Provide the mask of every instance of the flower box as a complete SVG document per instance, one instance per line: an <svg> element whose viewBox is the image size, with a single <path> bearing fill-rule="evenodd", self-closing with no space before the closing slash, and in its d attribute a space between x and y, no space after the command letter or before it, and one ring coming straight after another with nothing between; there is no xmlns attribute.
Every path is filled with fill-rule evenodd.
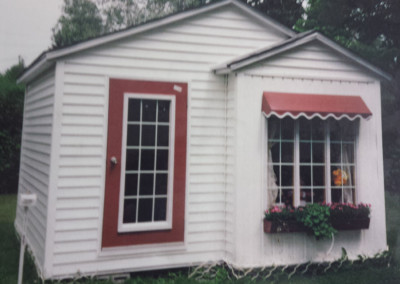
<svg viewBox="0 0 400 284"><path fill-rule="evenodd" d="M305 206L294 208L283 206L275 206L265 211L264 220L264 233L271 233L307 232L312 232L317 239L330 238L336 231L347 230L355 230L368 229L370 221L370 204L361 203L357 205L349 203L318 204L314 203Z"/></svg>
<svg viewBox="0 0 400 284"><path fill-rule="evenodd" d="M361 219L357 219L337 220L331 220L331 223L334 228L339 231L344 230L355 230L368 229L369 227L370 222L370 218L363 218Z"/></svg>
<svg viewBox="0 0 400 284"><path fill-rule="evenodd" d="M306 230L303 224L295 220L282 221L272 220L274 221L266 220L264 218L264 232L267 233L282 233L299 232L303 232Z"/></svg>
<svg viewBox="0 0 400 284"><path fill-rule="evenodd" d="M306 230L305 226L301 223L297 221L293 220L285 221L280 221L274 220L272 221L264 219L264 233L282 233L301 232L305 232ZM368 229L370 222L370 218L364 218L362 219L335 220L331 221L332 225L335 229L339 231Z"/></svg>

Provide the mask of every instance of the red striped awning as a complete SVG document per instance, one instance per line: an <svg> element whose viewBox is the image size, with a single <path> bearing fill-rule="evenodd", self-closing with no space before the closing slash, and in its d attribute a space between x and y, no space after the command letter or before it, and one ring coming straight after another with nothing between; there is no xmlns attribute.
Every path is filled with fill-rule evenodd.
<svg viewBox="0 0 400 284"><path fill-rule="evenodd" d="M336 119L340 119L344 117L353 120L359 117L368 118L372 115L372 113L367 106L361 97L357 96L322 95L308 94L284 93L270 92L264 92L263 95L262 106L262 110L268 117L271 115L275 115L281 118L285 116L289 116L295 119L301 116L303 116L309 119L316 117L320 117L322 119L326 119L329 117L333 117Z"/></svg>

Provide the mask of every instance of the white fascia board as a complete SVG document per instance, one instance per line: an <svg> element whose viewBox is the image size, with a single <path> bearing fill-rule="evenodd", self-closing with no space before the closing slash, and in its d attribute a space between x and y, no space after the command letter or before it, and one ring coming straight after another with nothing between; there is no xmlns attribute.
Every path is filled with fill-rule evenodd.
<svg viewBox="0 0 400 284"><path fill-rule="evenodd" d="M278 48L269 52L267 51L264 53L244 61L234 64L230 65L231 70L237 70L257 62L260 61L264 60L273 56L279 54L296 47L307 43L315 39L316 39L316 34L312 34L309 36L307 36L301 39L288 44L280 48ZM270 48L273 49L273 47Z"/></svg>
<svg viewBox="0 0 400 284"><path fill-rule="evenodd" d="M350 60L363 67L367 69L381 78L388 81L392 79L391 75L383 71L364 60L345 49L321 34L317 33L314 33L301 39L288 44L276 49L269 52L267 50L263 53L259 55L237 63L227 64L217 67L213 68L215 74L227 74L250 65L266 59L297 47L308 43L314 40L317 40L326 46L334 50ZM273 49L274 47L268 48Z"/></svg>
<svg viewBox="0 0 400 284"><path fill-rule="evenodd" d="M279 43L270 47L266 49L264 48L254 52L254 51L245 55L239 57L227 63L217 66L211 69L217 74L227 74L231 72L242 68L257 62L268 58L283 52L291 49L299 45L301 45L315 39L315 34L310 35L312 36L308 36L302 39L289 44L285 45L285 43ZM230 63L232 62L239 61L243 58L243 61L236 63ZM259 55L252 57L253 54L259 54ZM281 45L284 47L276 48ZM251 57L247 60L246 57ZM289 41L293 39L288 39Z"/></svg>
<svg viewBox="0 0 400 284"><path fill-rule="evenodd" d="M18 84L22 83L26 83L36 74L38 74L47 69L52 65L55 63L50 61L49 62L47 54L44 54L43 57L39 62L32 66L32 68L30 69L19 78L18 77L17 82Z"/></svg>

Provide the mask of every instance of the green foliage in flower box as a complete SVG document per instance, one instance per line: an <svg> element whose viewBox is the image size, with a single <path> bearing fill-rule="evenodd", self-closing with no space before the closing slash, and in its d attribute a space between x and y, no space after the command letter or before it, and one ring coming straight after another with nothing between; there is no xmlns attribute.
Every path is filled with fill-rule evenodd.
<svg viewBox="0 0 400 284"><path fill-rule="evenodd" d="M269 222L273 222L274 226L270 225L266 227L264 223L264 228L270 227L271 228L280 227L285 228L285 230L277 231L273 230L269 232L284 232L299 231L297 227L301 228L302 227L317 239L321 239L332 238L333 234L336 233L336 229L341 230L364 229L369 227L370 205L362 203L358 205L347 203L337 203L329 204L324 203L320 204L309 204L305 206L296 208L292 208L284 206L275 206L265 212L265 220ZM297 230L291 230L290 226L295 226ZM296 223L302 226L296 226Z"/></svg>

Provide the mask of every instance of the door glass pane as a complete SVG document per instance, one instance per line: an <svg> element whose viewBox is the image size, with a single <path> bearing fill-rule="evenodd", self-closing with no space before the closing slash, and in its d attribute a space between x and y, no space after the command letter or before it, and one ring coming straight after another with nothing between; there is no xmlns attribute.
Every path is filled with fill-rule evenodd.
<svg viewBox="0 0 400 284"><path fill-rule="evenodd" d="M153 205L153 199L151 198L142 198L140 199L139 199L138 218L138 222L147 222L152 221Z"/></svg>
<svg viewBox="0 0 400 284"><path fill-rule="evenodd" d="M162 125L158 126L157 137L157 146L168 146L169 144L169 126L160 126Z"/></svg>
<svg viewBox="0 0 400 284"><path fill-rule="evenodd" d="M138 166L139 152L137 149L128 149L126 155L126 170L138 170Z"/></svg>
<svg viewBox="0 0 400 284"><path fill-rule="evenodd" d="M155 125L142 125L142 141L141 145L144 146L154 146L155 144L155 129L156 129Z"/></svg>
<svg viewBox="0 0 400 284"><path fill-rule="evenodd" d="M168 150L157 150L157 170L168 170Z"/></svg>
<svg viewBox="0 0 400 284"><path fill-rule="evenodd" d="M141 150L141 170L154 170L154 150Z"/></svg>
<svg viewBox="0 0 400 284"><path fill-rule="evenodd" d="M140 121L140 112L141 100L139 99L135 99L131 98L128 102L128 121L131 122L135 122Z"/></svg>
<svg viewBox="0 0 400 284"><path fill-rule="evenodd" d="M170 101L166 101L160 100L158 102L158 121L161 122L169 122L170 110Z"/></svg>
<svg viewBox="0 0 400 284"><path fill-rule="evenodd" d="M140 196L149 195L153 195L153 190L154 174L141 174L140 177L140 192L139 190Z"/></svg>
<svg viewBox="0 0 400 284"><path fill-rule="evenodd" d="M125 179L125 196L136 196L137 194L137 189L138 175L136 174L126 174Z"/></svg>
<svg viewBox="0 0 400 284"><path fill-rule="evenodd" d="M163 195L167 194L168 176L167 174L157 174L156 177L156 181L155 194L158 195Z"/></svg>
<svg viewBox="0 0 400 284"><path fill-rule="evenodd" d="M127 146L138 146L139 144L139 137L140 125L128 125L127 130Z"/></svg>
<svg viewBox="0 0 400 284"><path fill-rule="evenodd" d="M166 211L167 199L165 198L156 198L155 201L155 208L154 217L154 221L165 221L166 219Z"/></svg>
<svg viewBox="0 0 400 284"><path fill-rule="evenodd" d="M142 103L142 121L145 122L155 122L156 118L156 111L157 101L155 100L143 100Z"/></svg>
<svg viewBox="0 0 400 284"><path fill-rule="evenodd" d="M136 221L136 212L137 200L135 199L125 199L124 204L124 210L123 219L123 223L135 223Z"/></svg>

